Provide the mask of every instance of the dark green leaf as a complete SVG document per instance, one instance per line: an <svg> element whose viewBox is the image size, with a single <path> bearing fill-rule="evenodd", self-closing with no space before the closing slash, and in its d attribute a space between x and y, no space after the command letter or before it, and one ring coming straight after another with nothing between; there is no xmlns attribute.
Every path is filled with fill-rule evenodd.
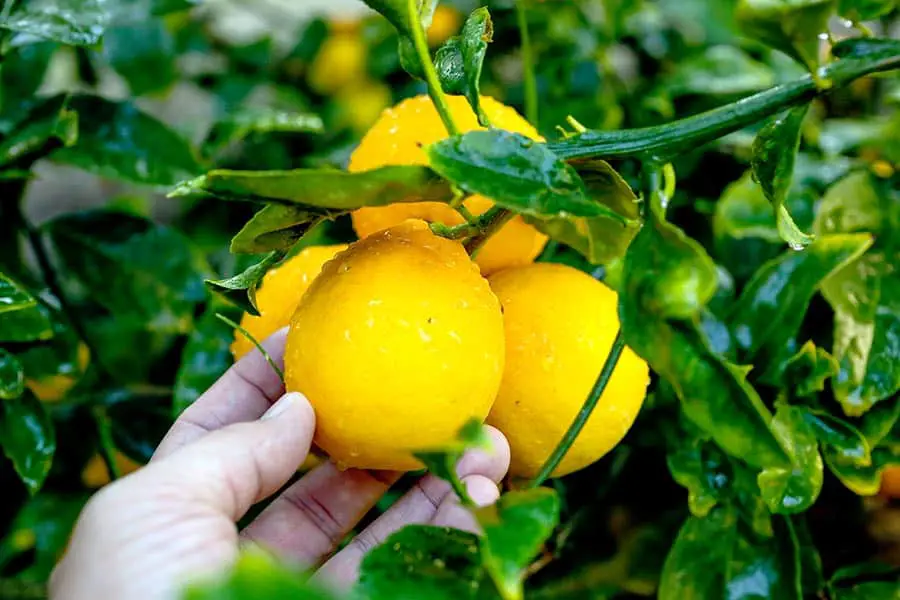
<svg viewBox="0 0 900 600"><path fill-rule="evenodd" d="M52 324L49 318L41 310L35 297L14 281L0 273L0 342L24 342L49 339L53 334Z"/></svg>
<svg viewBox="0 0 900 600"><path fill-rule="evenodd" d="M43 405L30 392L26 392L18 398L0 402L0 443L6 456L12 463L16 471L31 493L35 494L41 487L51 467L56 446L53 424Z"/></svg>
<svg viewBox="0 0 900 600"><path fill-rule="evenodd" d="M434 61L435 68L443 90L446 94L457 95L465 95L467 83L465 65L461 45L461 39L455 35L442 44L435 52ZM412 62L413 58L408 56L405 62ZM410 71L409 67L404 63L404 70Z"/></svg>
<svg viewBox="0 0 900 600"><path fill-rule="evenodd" d="M461 52L465 77L464 93L479 121L482 126L489 126L486 116L480 106L480 82L483 64L488 44L493 41L493 25L489 11L486 7L480 7L473 11L468 17L462 28L459 47Z"/></svg>
<svg viewBox="0 0 900 600"><path fill-rule="evenodd" d="M55 402L63 398L83 376L92 357L88 348L69 324L62 313L40 303L38 308L52 322L53 338L39 344L30 344L22 349L17 349L16 354L24 369L27 387L43 402ZM119 344L124 341L121 336L115 340Z"/></svg>
<svg viewBox="0 0 900 600"><path fill-rule="evenodd" d="M224 325L215 315L222 312L228 313L225 307L218 307L214 301L197 321L195 327L189 336L182 352L179 367L175 379L173 397L173 415L178 415L210 387L227 369L234 362L229 348L234 339L232 330ZM230 317L240 317L236 313Z"/></svg>
<svg viewBox="0 0 900 600"><path fill-rule="evenodd" d="M837 0L742 0L738 5L736 15L738 23L744 32L768 45L789 55L814 72L818 65L819 34L828 31L828 20L834 13Z"/></svg>
<svg viewBox="0 0 900 600"><path fill-rule="evenodd" d="M807 510L817 499L823 483L823 462L818 450L816 434L809 422L805 418L806 412L800 408L783 403L779 403L770 427L789 454L791 461L789 466L776 465L766 468L760 473L758 480L762 496L771 511L777 514L795 514Z"/></svg>
<svg viewBox="0 0 900 600"><path fill-rule="evenodd" d="M664 87L674 96L691 95L724 95L747 94L771 87L775 82L774 74L769 67L753 59L740 49L733 46L710 46L702 54L680 61L674 73L665 80Z"/></svg>
<svg viewBox="0 0 900 600"><path fill-rule="evenodd" d="M24 379L24 372L21 364L15 356L4 349L0 347L0 401L9 400L13 400L21 396L24 391L25 384Z"/></svg>
<svg viewBox="0 0 900 600"><path fill-rule="evenodd" d="M867 440L860 432L846 421L821 410L817 410L804 407L798 407L804 419L811 427L823 447L824 453L831 461L863 467L868 467L872 464L871 451Z"/></svg>
<svg viewBox="0 0 900 600"><path fill-rule="evenodd" d="M102 209L71 213L53 220L46 228L56 248L58 257L72 275L78 278L91 293L91 298L122 318L132 318L157 331L186 332L190 328L195 305L205 298L202 276L207 268L192 247L189 240L176 231L136 216Z"/></svg>
<svg viewBox="0 0 900 600"><path fill-rule="evenodd" d="M504 598L521 598L523 594L523 584L525 569L536 556L558 522L560 509L559 498L554 490L547 488L539 488L526 491L514 491L504 494L495 504L477 510L476 516L483 530L482 553L485 567Z"/></svg>
<svg viewBox="0 0 900 600"><path fill-rule="evenodd" d="M472 502L456 471L457 464L467 450L477 448L486 450L490 448L491 442L482 423L475 418L467 423L460 429L454 442L443 448L418 450L414 454L432 474L450 483L457 494L468 504Z"/></svg>
<svg viewBox="0 0 900 600"><path fill-rule="evenodd" d="M259 599L334 600L335 596L308 583L306 575L277 562L270 555L257 550L258 551L244 551L228 575L220 581L190 584L183 597L184 600L252 600Z"/></svg>
<svg viewBox="0 0 900 600"><path fill-rule="evenodd" d="M224 119L216 123L210 131L204 144L204 151L206 155L211 155L229 145L240 141L252 135L272 133L296 133L319 132L323 131L324 126L320 117L312 114L288 112L270 109L259 109L242 111L230 114Z"/></svg>
<svg viewBox="0 0 900 600"><path fill-rule="evenodd" d="M696 436L682 436L678 438L676 447L666 455L669 470L676 482L688 489L688 506L693 516L704 517L727 495L732 476L730 464L727 458L715 443L701 439Z"/></svg>
<svg viewBox="0 0 900 600"><path fill-rule="evenodd" d="M109 21L109 16L106 4L103 0L21 0L7 17L0 17L0 28L9 30L16 33L39 37L70 45L90 46L98 43Z"/></svg>
<svg viewBox="0 0 900 600"><path fill-rule="evenodd" d="M876 19L891 12L896 6L896 0L838 0L838 14L854 22Z"/></svg>
<svg viewBox="0 0 900 600"><path fill-rule="evenodd" d="M801 127L809 105L804 105L794 108L770 120L761 130L754 141L751 163L754 177L771 203L776 215L778 232L783 240L795 250L801 249L813 241L814 237L800 231L787 209L785 203L792 182L796 157L800 141Z"/></svg>
<svg viewBox="0 0 900 600"><path fill-rule="evenodd" d="M74 144L78 137L78 115L68 107L69 101L64 97L58 97L37 105L25 115L24 119L5 137L0 140L0 168L20 168L29 169L34 162L60 147L68 147Z"/></svg>
<svg viewBox="0 0 900 600"><path fill-rule="evenodd" d="M895 444L875 447L872 451L872 465L862 467L849 462L842 462L831 452L825 452L825 459L829 468L834 474L848 489L861 496L870 496L878 493L881 486L881 479L883 471L889 466L900 466L900 448Z"/></svg>
<svg viewBox="0 0 900 600"><path fill-rule="evenodd" d="M839 371L839 366L834 358L825 350L816 346L812 341L807 341L795 355L789 359L785 365L785 380L796 395L801 397L813 395L824 390L826 381L836 375Z"/></svg>
<svg viewBox="0 0 900 600"><path fill-rule="evenodd" d="M573 168L548 150L546 146L519 134L501 130L471 131L431 144L425 150L432 168L467 193L486 196L505 208L534 217L591 217L606 216L617 220L624 225L627 221L623 216L588 197L584 183Z"/></svg>
<svg viewBox="0 0 900 600"><path fill-rule="evenodd" d="M835 600L897 600L897 581L900 571L896 566L872 562L849 566L838 569L832 576L828 583L829 591L829 597Z"/></svg>
<svg viewBox="0 0 900 600"><path fill-rule="evenodd" d="M104 416L111 420L111 431L114 445L129 457L142 464L149 462L155 450L172 424L172 403L170 394L160 394L150 390L145 391L139 386L132 390L126 389L113 389L98 395L95 391L90 399L99 405L95 410L102 410Z"/></svg>
<svg viewBox="0 0 900 600"><path fill-rule="evenodd" d="M210 290L219 294L245 312L255 316L259 316L259 311L256 305L256 291L267 271L284 257L284 252L274 251L269 254L242 272L229 278L220 280L206 280L205 284ZM213 318L210 322L211 326L215 322Z"/></svg>
<svg viewBox="0 0 900 600"><path fill-rule="evenodd" d="M230 247L231 253L256 254L267 252L285 253L318 225L329 219L334 219L347 211L311 211L299 206L289 206L277 204L269 204L256 213L232 239Z"/></svg>
<svg viewBox="0 0 900 600"><path fill-rule="evenodd" d="M797 334L809 303L822 281L863 254L872 245L872 237L866 234L835 234L821 237L804 251L790 251L764 265L749 282L734 306L729 323L739 347L744 351L743 357L747 363L755 363L760 356L766 357L767 368L763 375L765 381L779 381L791 352L790 343Z"/></svg>
<svg viewBox="0 0 900 600"><path fill-rule="evenodd" d="M0 75L0 104L3 108L4 113L16 108L16 104L26 99L30 99L34 96L44 79L49 64L55 52L60 47L56 44L48 41L24 45L10 49L6 55Z"/></svg>
<svg viewBox="0 0 900 600"><path fill-rule="evenodd" d="M365 206L381 206L402 202L435 201L448 201L454 197L448 184L435 175L429 168L417 166L389 166L356 173L330 169L301 169L286 171L242 171L214 170L196 179L181 183L170 196L184 196L194 194L210 194L225 199L248 200L292 204L311 209L336 209L348 211Z"/></svg>
<svg viewBox="0 0 900 600"><path fill-rule="evenodd" d="M74 146L56 151L52 156L54 161L75 166L103 177L145 184L167 186L194 175L201 170L198 164L193 150L187 142L161 122L139 110L136 106L128 102L115 102L92 96L80 96L72 99L70 108L78 113L79 137Z"/></svg>
<svg viewBox="0 0 900 600"><path fill-rule="evenodd" d="M481 563L479 538L473 534L454 529L422 525L408 525L387 538L384 543L367 554L360 567L359 592L369 600L451 600L500 600L499 595Z"/></svg>
<svg viewBox="0 0 900 600"><path fill-rule="evenodd" d="M124 78L134 96L164 91L174 84L178 76L173 36L160 19L145 19L131 23L117 25L109 29L104 37L102 53L108 64Z"/></svg>

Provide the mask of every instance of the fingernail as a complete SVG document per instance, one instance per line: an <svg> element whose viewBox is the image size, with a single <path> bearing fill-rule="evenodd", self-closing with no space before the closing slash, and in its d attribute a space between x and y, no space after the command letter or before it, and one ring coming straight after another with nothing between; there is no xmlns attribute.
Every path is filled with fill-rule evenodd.
<svg viewBox="0 0 900 600"><path fill-rule="evenodd" d="M499 497L499 490L496 484L485 477L480 477L476 478L470 478L465 482L467 492L474 503L479 506L486 506L494 503Z"/></svg>
<svg viewBox="0 0 900 600"><path fill-rule="evenodd" d="M300 395L295 392L285 394L263 414L260 420L267 420L276 418L286 412L297 402Z"/></svg>

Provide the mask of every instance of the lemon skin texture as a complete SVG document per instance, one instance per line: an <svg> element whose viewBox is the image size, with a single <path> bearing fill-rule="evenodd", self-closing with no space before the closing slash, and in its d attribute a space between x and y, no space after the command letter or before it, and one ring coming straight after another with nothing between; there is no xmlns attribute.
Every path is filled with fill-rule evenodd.
<svg viewBox="0 0 900 600"><path fill-rule="evenodd" d="M348 168L352 172L364 171L388 165L427 165L427 158L421 147L447 138L447 132L429 96L416 96L384 111L367 133L351 156ZM486 275L508 267L530 264L546 245L547 237L516 216L489 239L476 257L476 262ZM462 224L464 219L458 212L446 204L437 202L397 203L383 207L365 207L352 212L353 227L361 239L411 218L452 225ZM512 108L487 97L482 97L481 104L490 121L495 127L522 134L532 139L541 139L536 130ZM448 96L447 100L455 123L461 132L483 129L465 98L460 96ZM474 194L463 203L473 215L480 215L494 205L489 199Z"/></svg>
<svg viewBox="0 0 900 600"><path fill-rule="evenodd" d="M583 272L563 265L539 263L501 272L489 278L491 286L503 306L506 341L506 364L500 391L487 422L498 428L509 440L512 456L510 474L519 477L534 477L560 441L588 396L611 348L619 327L616 293ZM633 423L645 397L650 375L646 363L626 347L596 408L579 436L552 475L558 477L581 469L600 459L622 439Z"/></svg>
<svg viewBox="0 0 900 600"><path fill-rule="evenodd" d="M471 419L485 419L500 387L504 354L503 325L499 302L459 243L435 236L424 221L411 220L355 243L327 263L302 300L292 319L285 352L286 389L303 393L315 408L317 424L314 442L342 468L348 467L402 471L421 468L421 463L411 455L413 451L441 447L453 441L460 428Z"/></svg>
<svg viewBox="0 0 900 600"><path fill-rule="evenodd" d="M320 271L325 263L347 247L346 245L331 245L327 246L309 246L266 273L256 296L257 306L261 315L257 316L244 313L239 324L252 335L254 339L261 342L278 330L289 325L292 316L303 295ZM230 348L234 359L238 360L254 348L253 343L237 329L234 333L234 340Z"/></svg>

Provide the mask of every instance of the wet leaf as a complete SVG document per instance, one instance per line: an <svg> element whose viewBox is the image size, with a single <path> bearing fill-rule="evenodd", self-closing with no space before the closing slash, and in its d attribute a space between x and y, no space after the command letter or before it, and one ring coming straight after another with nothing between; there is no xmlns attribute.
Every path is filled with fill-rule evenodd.
<svg viewBox="0 0 900 600"><path fill-rule="evenodd" d="M772 466L764 469L759 475L758 480L762 496L770 510L776 514L795 514L807 510L817 499L823 484L823 462L818 450L816 434L811 424L806 420L804 410L784 403L779 403L771 425L772 430L788 453L791 461L789 466Z"/></svg>
<svg viewBox="0 0 900 600"><path fill-rule="evenodd" d="M803 252L787 252L764 265L752 278L733 307L729 323L739 347L743 350L742 361L756 364L758 357L765 357L767 366L762 378L767 382L779 382L791 352L790 343L797 334L809 303L822 281L862 255L872 245L872 237L866 234L836 234L821 237Z"/></svg>
<svg viewBox="0 0 900 600"><path fill-rule="evenodd" d="M256 305L256 291L267 271L284 257L284 252L274 251L265 256L258 262L252 265L240 273L227 279L215 280L208 280L204 282L211 291L216 292L243 311L255 316L259 316L259 311Z"/></svg>
<svg viewBox="0 0 900 600"><path fill-rule="evenodd" d="M299 206L289 206L277 204L269 204L256 213L234 237L230 245L231 253L256 254L267 252L285 253L319 225L329 220L335 219L348 211L311 211Z"/></svg>
<svg viewBox="0 0 900 600"><path fill-rule="evenodd" d="M27 387L43 402L55 402L64 398L83 376L92 358L89 349L70 325L62 313L41 303L38 308L52 321L53 338L39 344L30 344L25 348L17 349L16 355L24 369ZM124 340L120 336L116 341L121 344Z"/></svg>
<svg viewBox="0 0 900 600"><path fill-rule="evenodd" d="M826 464L834 474L848 489L861 496L871 496L877 494L881 487L882 472L888 467L900 465L900 450L896 443L873 447L871 454L872 458L871 465L865 466L859 466L849 462L842 462L839 457L829 451L825 453Z"/></svg>
<svg viewBox="0 0 900 600"><path fill-rule="evenodd" d="M897 4L896 0L838 0L838 14L854 22L876 19L891 12L895 8Z"/></svg>
<svg viewBox="0 0 900 600"><path fill-rule="evenodd" d="M812 72L818 67L819 34L828 31L828 20L835 12L836 0L741 0L737 8L736 17L739 25L746 34L794 58Z"/></svg>
<svg viewBox="0 0 900 600"><path fill-rule="evenodd" d="M47 315L42 312L35 297L13 280L0 273L0 342L25 342L48 339L53 336L52 324Z"/></svg>
<svg viewBox="0 0 900 600"><path fill-rule="evenodd" d="M387 538L384 543L368 553L362 561L358 589L368 600L499 600L500 597L482 565L479 538L473 534L455 529L421 525L408 525Z"/></svg>
<svg viewBox="0 0 900 600"><path fill-rule="evenodd" d="M469 504L472 502L456 471L456 465L468 449L476 449L488 450L491 446L491 441L486 432L483 424L475 418L464 425L458 433L456 439L445 447L433 449L426 449L414 452L414 456L419 459L432 474L450 483L457 494Z"/></svg>
<svg viewBox="0 0 900 600"><path fill-rule="evenodd" d="M24 391L24 372L21 364L15 356L4 349L0 347L0 401L17 399Z"/></svg>
<svg viewBox="0 0 900 600"><path fill-rule="evenodd" d="M865 563L839 568L832 576L828 583L829 597L835 600L895 600L897 595L897 581L898 571L896 566L892 567L887 564L872 562L874 563Z"/></svg>
<svg viewBox="0 0 900 600"><path fill-rule="evenodd" d="M91 46L99 42L109 21L109 14L104 0L23 0L16 5L8 16L0 18L0 29L6 29L16 33L34 36L70 45Z"/></svg>
<svg viewBox="0 0 900 600"><path fill-rule="evenodd" d="M796 395L801 397L813 395L824 390L826 381L839 373L839 366L836 360L825 350L817 346L811 341L807 341L796 354L786 362L784 376L785 380Z"/></svg>
<svg viewBox="0 0 900 600"><path fill-rule="evenodd" d="M258 109L254 110L245 110L229 114L223 119L214 124L204 143L204 154L212 155L230 145L241 141L249 136L272 133L318 133L323 131L324 125L321 118L316 115L307 113L295 113L270 109Z"/></svg>
<svg viewBox="0 0 900 600"><path fill-rule="evenodd" d="M544 146L520 134L496 130L474 131L434 143L425 148L431 167L467 193L484 195L501 206L532 217L609 217L624 224L628 221L621 215L588 197L584 183L573 168L557 157Z"/></svg>
<svg viewBox="0 0 900 600"><path fill-rule="evenodd" d="M0 401L0 443L6 456L12 463L17 473L32 495L40 489L50 469L56 448L56 442L53 424L45 408L31 393L27 391L17 399Z"/></svg>
<svg viewBox="0 0 900 600"><path fill-rule="evenodd" d="M804 419L811 427L823 447L824 454L830 461L862 467L867 467L871 465L871 452L868 441L858 430L846 421L823 410L817 410L806 407L798 407Z"/></svg>
<svg viewBox="0 0 900 600"><path fill-rule="evenodd" d="M78 96L71 99L70 108L78 114L79 135L77 144L56 151L51 157L54 161L75 166L103 177L151 185L168 186L193 175L201 170L192 147L180 136L163 123L143 112L130 102L115 102L94 96Z"/></svg>
<svg viewBox="0 0 900 600"><path fill-rule="evenodd" d="M673 479L688 490L688 506L693 516L704 517L721 501L728 496L732 478L730 462L715 443L692 436L686 435L680 437L676 447L667 453L667 464Z"/></svg>
<svg viewBox="0 0 900 600"><path fill-rule="evenodd" d="M800 141L801 127L809 105L803 105L794 108L768 121L755 138L751 163L754 177L773 206L776 216L779 235L794 250L802 249L814 240L814 236L803 233L797 226L787 209L785 203L792 182L796 157Z"/></svg>
<svg viewBox="0 0 900 600"><path fill-rule="evenodd" d="M91 398L111 421L111 429L114 445L131 459L141 464L148 463L156 449L173 422L171 393L161 394L152 389L144 390L140 385L132 389L123 388L108 390Z"/></svg>
<svg viewBox="0 0 900 600"><path fill-rule="evenodd" d="M559 499L555 491L548 488L538 488L525 491L512 491L502 495L495 504L477 510L476 517L483 530L482 553L485 567L504 598L521 598L523 594L523 582L526 568L537 555L544 543L553 531L559 519L560 508Z"/></svg>
<svg viewBox="0 0 900 600"><path fill-rule="evenodd" d="M69 108L69 98L59 97L35 105L11 131L9 135L0 139L0 168L20 168L29 169L34 162L46 156L58 148L72 146L78 138L78 115Z"/></svg>
<svg viewBox="0 0 900 600"><path fill-rule="evenodd" d="M195 305L206 297L201 279L208 269L192 247L189 240L174 230L133 215L102 209L97 209L78 213L69 213L48 223L47 231L55 246L59 260L90 292L91 298L121 318L132 318L157 331L184 332L190 328Z"/></svg>
<svg viewBox="0 0 900 600"><path fill-rule="evenodd" d="M493 40L493 24L487 7L481 7L474 10L465 21L460 36L451 38L436 52L435 61L442 87L449 94L464 94L482 126L486 127L490 125L480 106L480 82L483 64L488 44Z"/></svg>

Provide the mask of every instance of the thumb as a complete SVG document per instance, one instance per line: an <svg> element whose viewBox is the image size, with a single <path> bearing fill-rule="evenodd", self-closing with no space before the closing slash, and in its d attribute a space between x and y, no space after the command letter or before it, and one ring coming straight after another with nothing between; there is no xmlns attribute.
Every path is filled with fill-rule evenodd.
<svg viewBox="0 0 900 600"><path fill-rule="evenodd" d="M315 428L315 416L311 406L303 395L289 392L283 396L257 421L232 424L215 431L159 461L150 464L137 474L144 480L142 485L166 487L176 484L181 500L195 504L204 504L236 521L255 503L274 493L294 474L309 452Z"/></svg>

